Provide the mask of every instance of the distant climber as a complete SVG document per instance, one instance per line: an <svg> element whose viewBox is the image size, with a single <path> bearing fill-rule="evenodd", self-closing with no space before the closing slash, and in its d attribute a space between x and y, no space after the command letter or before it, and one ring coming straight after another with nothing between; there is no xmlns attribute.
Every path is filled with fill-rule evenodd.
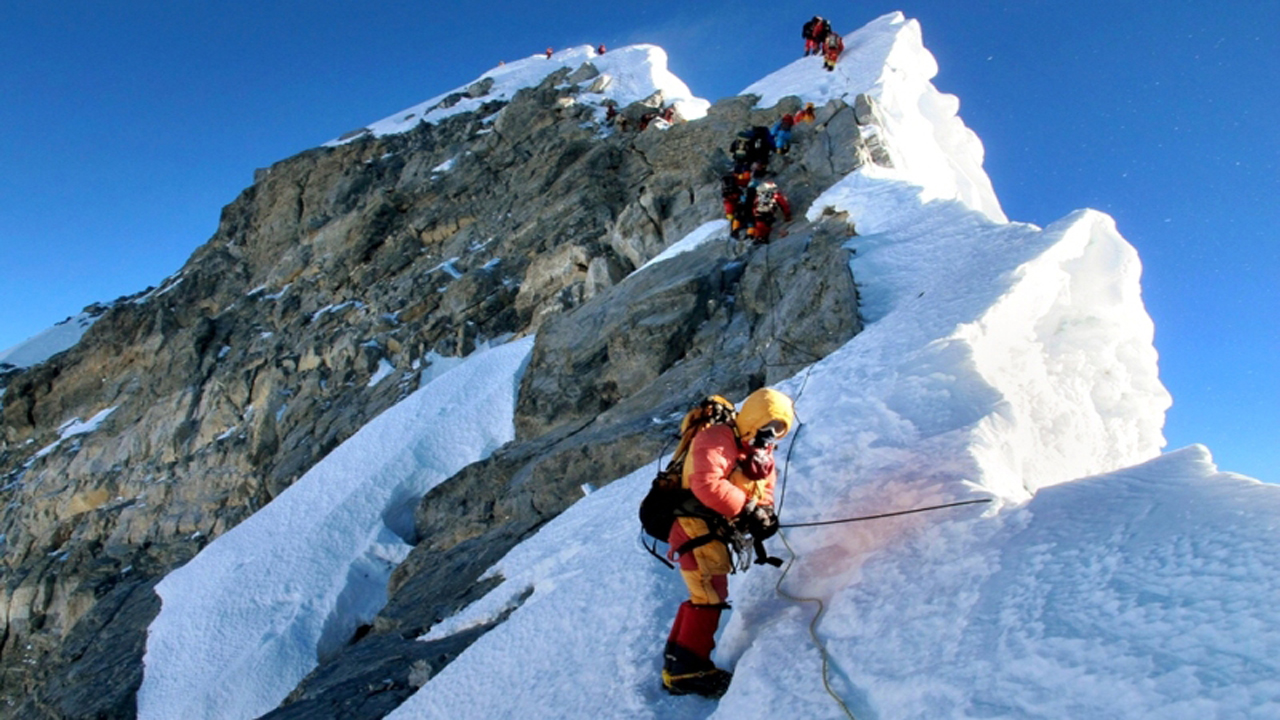
<svg viewBox="0 0 1280 720"><path fill-rule="evenodd" d="M749 131L748 153L750 162L754 165L758 165L761 170L765 168L774 149L773 138L766 126L753 126Z"/></svg>
<svg viewBox="0 0 1280 720"><path fill-rule="evenodd" d="M551 47L547 47L545 51L545 54L546 58L550 59L551 58L553 54L553 50Z"/></svg>
<svg viewBox="0 0 1280 720"><path fill-rule="evenodd" d="M596 49L597 55L602 55L606 53L606 46L602 42Z"/></svg>
<svg viewBox="0 0 1280 720"><path fill-rule="evenodd" d="M798 123L813 122L816 115L814 105L812 102L808 102L802 110L795 114L795 122Z"/></svg>
<svg viewBox="0 0 1280 720"><path fill-rule="evenodd" d="M773 449L776 441L786 435L795 421L792 400L783 393L765 387L750 394L734 418L731 405L721 398L710 398L726 404L729 415L704 427L691 411L682 425L682 448L688 448L681 469L681 487L691 491L671 526L669 542L689 592L689 599L680 605L665 647L662 679L665 690L676 695L693 693L715 698L725 694L733 674L715 666L711 657L721 613L727 606L728 574L734 570L730 548L743 551L748 533L762 552L763 541L778 531L777 517L773 509L773 492L776 476Z"/></svg>
<svg viewBox="0 0 1280 720"><path fill-rule="evenodd" d="M731 173L721 177L721 193L726 219L732 219L735 208L742 194L742 188L738 185L736 176Z"/></svg>
<svg viewBox="0 0 1280 720"><path fill-rule="evenodd" d="M833 31L828 31L822 44L822 48L824 61L824 66L827 71L833 71L840 56L844 50L844 46L842 38L839 34Z"/></svg>
<svg viewBox="0 0 1280 720"><path fill-rule="evenodd" d="M830 28L829 24L823 17L815 16L802 26L802 37L805 42L805 49L804 56L819 54L823 41Z"/></svg>
<svg viewBox="0 0 1280 720"><path fill-rule="evenodd" d="M748 187L746 195L752 211L752 222L746 234L758 244L768 244L778 210L782 212L785 220L789 222L792 216L789 200L774 181L766 179L762 170L756 174Z"/></svg>
<svg viewBox="0 0 1280 720"><path fill-rule="evenodd" d="M785 155L789 152L792 128L795 122L794 116L788 113L783 115L770 129L771 140L777 153L781 155Z"/></svg>
<svg viewBox="0 0 1280 720"><path fill-rule="evenodd" d="M726 220L730 222L730 236L736 239L743 227L750 223L749 208L744 202L745 189L738 181L738 177L732 172L721 177L721 190L722 202Z"/></svg>
<svg viewBox="0 0 1280 720"><path fill-rule="evenodd" d="M740 179L739 185L744 186L750 181L750 166L748 146L748 138L742 132L730 143L729 155L733 165L733 175Z"/></svg>
<svg viewBox="0 0 1280 720"><path fill-rule="evenodd" d="M730 146L730 155L734 164L733 173L738 176L740 184L744 186L748 184L755 171L766 169L771 155L774 150L773 138L766 126L754 126L740 132Z"/></svg>

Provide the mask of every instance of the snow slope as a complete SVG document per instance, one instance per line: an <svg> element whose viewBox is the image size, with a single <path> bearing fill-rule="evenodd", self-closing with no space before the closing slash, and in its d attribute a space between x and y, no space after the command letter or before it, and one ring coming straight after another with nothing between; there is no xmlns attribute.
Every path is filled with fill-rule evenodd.
<svg viewBox="0 0 1280 720"><path fill-rule="evenodd" d="M752 86L767 105L783 86L812 100L870 92L880 99L895 169L864 168L831 187L807 211L812 219L829 209L848 213L860 233L849 242L867 328L839 350L779 387L796 398L801 425L784 446L783 522L844 518L980 497L992 503L867 522L786 530L769 545L791 561L783 571L758 566L731 580L734 610L723 624L716 659L737 674L721 702L667 696L659 688L660 651L684 586L678 576L639 550L636 511L657 463L591 493L512 551L490 571L504 580L482 599L429 631L436 638L513 611L391 715L397 718L840 718L921 718L1280 717L1280 612L1272 608L1280 583L1278 488L1216 470L1203 447L1159 455L1168 396L1158 378L1151 323L1141 302L1139 259L1105 214L1081 210L1045 228L1005 221L981 167L981 146L954 116L955 106L929 84L937 65L919 42L919 27L895 13L846 38L845 72L824 73L807 57ZM483 388L509 409L529 340L470 359L370 424L269 506L213 544L159 587L165 606L149 633L141 717L251 717L275 706L327 646L377 608L378 584L405 547L389 532L412 496L510 436L510 412L485 420L458 415L466 384ZM718 235L720 226L709 222L673 248L672 254ZM474 440L438 444L438 428L455 426Z"/></svg>
<svg viewBox="0 0 1280 720"><path fill-rule="evenodd" d="M9 365L20 368L24 368L39 364L51 357L74 346L100 316L83 312L61 322L10 348L0 352L0 366Z"/></svg>
<svg viewBox="0 0 1280 720"><path fill-rule="evenodd" d="M1000 224L955 200L922 202L918 186L863 175L862 192L878 200L854 218L868 233L853 239L853 271L868 302L866 329L838 351L779 387L793 396L802 422L788 466L783 522L858 516L978 497L996 498L990 510L963 508L864 524L788 531L797 559L786 579L788 593L822 599L831 609L821 628L838 671L834 682L859 717L954 717L892 694L873 693L880 683L913 682L920 653L942 643L974 613L982 579L1000 569L1001 534L1020 512L1014 509L1042 486L1147 460L1157 455L1167 395L1156 379L1150 324L1142 310L1131 249L1098 213L1080 212L1043 231L1030 225ZM530 600L438 675L393 716L399 718L478 718L513 716L530 707L556 707L558 717L707 717L714 705L664 697L655 684L667 626L684 591L679 577L638 550L634 512L655 470L648 467L582 500L494 568L506 580L484 600L431 631L434 638L494 618L532 587ZM739 677L712 717L769 717L781 706L793 717L832 717L841 712L823 689L820 659L808 638L812 609L785 601L773 589L780 575L766 567L734 579L735 611L722 631L720 663L735 666ZM956 695L956 708L974 701L964 690L971 677L967 664L930 681ZM1101 277L1108 292L1072 294L1072 286ZM1100 505L1096 512L1116 525L1131 509ZM1015 606L1031 619L992 629L999 636L1034 621L1036 608ZM1087 653L1066 654L1060 662L1084 670L1092 666ZM845 210L840 186L817 202ZM1129 393L1124 418L1115 417L1113 401L1123 390ZM888 643L877 664L868 664L866 646ZM867 607L886 615L877 625L865 626ZM1033 673L1027 694L1046 690ZM1074 392L1079 384L1093 386L1096 398ZM1196 662L1167 658L1194 673ZM1093 696L1093 688L1082 688L1077 702ZM893 617L909 625L889 632ZM884 578L868 581L871 567Z"/></svg>
<svg viewBox="0 0 1280 720"><path fill-rule="evenodd" d="M408 554L414 506L431 487L514 438L513 413L519 379L532 347L532 337L474 354L370 422L265 507L210 544L188 564L168 575L157 587L163 609L149 628L143 684L138 695L139 718L252 718L272 710L316 664L317 656L339 648L385 604L389 572ZM486 407L486 413L469 412L474 407Z"/></svg>
<svg viewBox="0 0 1280 720"><path fill-rule="evenodd" d="M480 97L466 97L468 85L437 96L367 126L368 131L376 136L405 132L424 122L434 123L457 114L474 111L486 102L511 99L519 89L538 86L548 75L564 68L574 70L589 62L601 73L601 79L586 83L602 85L599 92L584 92L580 99L600 106L602 118L604 101L612 100L621 107L649 97L658 91L662 91L665 104L674 105L682 117L690 121L705 116L710 103L693 95L685 83L667 69L667 55L661 47L640 44L609 51L602 55L589 46L581 46L556 52L550 57L536 55L502 65L487 72L474 82L493 81L492 89ZM325 145L337 145L359 138L363 132L330 141ZM445 100L460 95L464 96L453 105Z"/></svg>

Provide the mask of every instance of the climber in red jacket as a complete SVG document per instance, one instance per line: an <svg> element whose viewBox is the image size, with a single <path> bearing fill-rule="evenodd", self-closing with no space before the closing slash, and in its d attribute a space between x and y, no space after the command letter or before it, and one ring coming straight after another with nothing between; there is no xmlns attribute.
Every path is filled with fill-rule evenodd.
<svg viewBox="0 0 1280 720"><path fill-rule="evenodd" d="M765 179L763 172L758 172L748 188L747 195L753 211L753 224L748 229L748 236L758 244L768 243L773 225L776 221L776 214L780 209L786 221L790 221L792 217L791 207L788 199L773 181Z"/></svg>
<svg viewBox="0 0 1280 720"><path fill-rule="evenodd" d="M844 50L844 44L841 36L833 31L829 31L826 35L822 43L822 49L824 60L824 66L827 71L833 71L836 64L840 56Z"/></svg>
<svg viewBox="0 0 1280 720"><path fill-rule="evenodd" d="M802 29L802 37L805 42L805 56L819 53L824 39L830 28L829 23L823 18L819 16L815 16L805 23Z"/></svg>

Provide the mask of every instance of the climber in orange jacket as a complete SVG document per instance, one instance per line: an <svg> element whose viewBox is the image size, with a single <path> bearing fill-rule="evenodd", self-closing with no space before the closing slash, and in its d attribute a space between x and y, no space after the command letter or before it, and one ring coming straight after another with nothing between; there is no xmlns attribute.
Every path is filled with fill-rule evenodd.
<svg viewBox="0 0 1280 720"><path fill-rule="evenodd" d="M690 596L679 608L664 651L663 686L673 694L693 693L717 698L726 691L733 674L716 667L710 658L722 610L727 607L728 575L734 569L728 543L731 531L750 533L759 542L777 532L777 518L773 508L773 490L776 478L773 445L791 429L795 421L792 400L783 393L765 387L747 397L733 424L713 425L695 435L683 466L682 485L695 496L695 508L678 514L668 537L672 552L679 554L679 567Z"/></svg>

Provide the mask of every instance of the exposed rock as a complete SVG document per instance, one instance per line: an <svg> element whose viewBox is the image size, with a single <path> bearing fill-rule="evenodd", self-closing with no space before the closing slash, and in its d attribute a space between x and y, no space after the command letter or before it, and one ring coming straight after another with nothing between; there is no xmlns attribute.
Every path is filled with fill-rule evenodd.
<svg viewBox="0 0 1280 720"><path fill-rule="evenodd" d="M392 598L370 635L326 662L279 717L324 707L372 718L410 686L407 674L358 702L333 699L380 673L372 656L436 662L402 642L484 593L479 576L509 548L573 503L585 482L604 483L650 462L666 442L672 418L694 398L712 391L735 396L786 377L838 346L858 330L853 287L840 244L851 231L840 218L792 226L791 235L747 252L721 241L637 273L636 268L720 212L718 183L729 138L744 126L770 123L796 100L755 111L752 97L723 100L702 120L639 133L605 129L577 94L611 80L588 65L555 73L539 86L408 133L377 138L362 128L347 145L311 150L255 173L255 183L223 210L217 233L174 275L149 292L114 302L75 347L34 368L6 370L0 421L1 580L0 700L24 717L130 717L147 626L156 613L155 581L276 496L372 417L416 389L429 357L465 355L486 341L537 331L535 353L520 390L516 442L440 486L424 500L417 517L422 543L394 576ZM777 166L779 180L799 212L823 188L872 156L853 110L835 102L793 133L795 153ZM111 410L94 432L60 439L59 427ZM460 95L483 99L493 86L482 79ZM663 103L657 95L622 112L649 113Z"/></svg>
<svg viewBox="0 0 1280 720"><path fill-rule="evenodd" d="M569 84L579 85L600 75L599 71L591 62L584 62L578 69L568 76L567 81Z"/></svg>
<svg viewBox="0 0 1280 720"><path fill-rule="evenodd" d="M861 328L856 313L856 293L842 246L849 230L840 217L739 256L736 247L716 242L644 270L546 324L538 336L533 357L523 379L516 419L519 439L429 491L414 516L421 541L391 577L389 602L374 623L374 634L414 637L484 594L495 582L477 582L481 575L515 545L580 498L583 484L604 485L651 462L669 443L681 414L694 399L716 391L738 398L756 387L782 380L843 344ZM340 656L321 667L340 667L352 660Z"/></svg>

